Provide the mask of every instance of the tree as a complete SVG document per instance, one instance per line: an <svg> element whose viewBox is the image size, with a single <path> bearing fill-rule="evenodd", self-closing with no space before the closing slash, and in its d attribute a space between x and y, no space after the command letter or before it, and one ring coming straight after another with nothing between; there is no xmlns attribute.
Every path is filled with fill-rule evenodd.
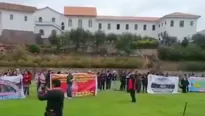
<svg viewBox="0 0 205 116"><path fill-rule="evenodd" d="M87 36L85 31L81 28L79 28L75 30L71 30L70 33L70 37L69 35L70 39L70 41L71 41L73 45L74 43L75 49L77 52L81 46L82 43L85 44L87 40L86 41L87 37L85 36Z"/></svg>
<svg viewBox="0 0 205 116"><path fill-rule="evenodd" d="M117 37L118 38L116 34L112 33L111 33L107 35L106 41L109 43L113 43L117 41Z"/></svg>
<svg viewBox="0 0 205 116"><path fill-rule="evenodd" d="M189 45L189 41L186 37L182 40L181 44L182 46L187 47L188 43Z"/></svg>
<svg viewBox="0 0 205 116"><path fill-rule="evenodd" d="M162 38L162 42L164 45L168 45L169 46L175 43L177 43L177 38L175 37L169 36L168 33L164 32L161 36Z"/></svg>
<svg viewBox="0 0 205 116"><path fill-rule="evenodd" d="M106 34L103 32L99 30L100 31L97 31L95 32L93 37L92 38L92 43L93 43L95 47L97 52L99 52L99 48L101 44L102 45L105 43L106 39Z"/></svg>
<svg viewBox="0 0 205 116"><path fill-rule="evenodd" d="M117 41L116 40L116 45L115 45L118 50L127 53L125 54L130 54L132 51L132 37L134 37L130 34L126 33L126 34L121 35Z"/></svg>
<svg viewBox="0 0 205 116"><path fill-rule="evenodd" d="M61 47L63 46L65 42L63 41L65 41L65 37L64 34L59 35L57 36L55 32L52 32L52 33L49 37L48 39L51 44L51 45L55 45L58 52L59 52Z"/></svg>
<svg viewBox="0 0 205 116"><path fill-rule="evenodd" d="M196 35L195 33L192 37L192 42L199 46L203 48L205 48L205 35L198 33Z"/></svg>

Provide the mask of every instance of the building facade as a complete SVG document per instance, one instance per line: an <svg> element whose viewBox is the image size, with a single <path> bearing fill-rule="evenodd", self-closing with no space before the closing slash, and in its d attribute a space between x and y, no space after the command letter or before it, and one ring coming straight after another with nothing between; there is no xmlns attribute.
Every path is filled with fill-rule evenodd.
<svg viewBox="0 0 205 116"><path fill-rule="evenodd" d="M106 34L111 33L120 34L128 32L128 33L132 33L137 35L155 37L153 38L159 39L164 32L168 33L171 36L177 37L180 41L185 37L189 37L196 33L197 29L197 21L201 16L197 15L182 13L177 12L166 15L162 17L134 17L112 16L101 16L97 15L97 9L93 7L64 7L64 13L60 13L51 8L47 7L40 9L38 9L35 7L20 5L8 3L0 3L0 34L2 37L6 30L8 31L13 31L27 32L35 34L40 34L43 38L47 38L53 33L60 34L64 32L72 29L83 28L84 30L88 30L92 32L96 32L98 30L104 31Z"/></svg>

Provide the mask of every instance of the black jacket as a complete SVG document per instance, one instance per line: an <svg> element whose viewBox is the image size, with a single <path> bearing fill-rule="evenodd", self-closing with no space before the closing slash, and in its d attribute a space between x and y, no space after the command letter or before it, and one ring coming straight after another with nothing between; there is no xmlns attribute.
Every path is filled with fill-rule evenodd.
<svg viewBox="0 0 205 116"><path fill-rule="evenodd" d="M47 101L46 112L52 111L51 110L55 112L57 116L62 116L63 114L64 97L64 92L59 88L60 89L54 89L50 90L46 93L39 93L38 98L39 100L44 101L46 100Z"/></svg>

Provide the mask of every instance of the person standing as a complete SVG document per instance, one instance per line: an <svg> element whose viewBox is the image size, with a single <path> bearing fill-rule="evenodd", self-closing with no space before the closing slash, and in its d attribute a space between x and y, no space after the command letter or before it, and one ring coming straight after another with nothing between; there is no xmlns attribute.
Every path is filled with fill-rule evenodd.
<svg viewBox="0 0 205 116"><path fill-rule="evenodd" d="M24 92L25 96L29 96L30 92L29 90L32 78L30 74L29 75L28 71L25 71L24 75L23 76L23 82Z"/></svg>
<svg viewBox="0 0 205 116"><path fill-rule="evenodd" d="M50 80L51 70L48 70L47 74L46 75L46 85L49 89L50 87Z"/></svg>
<svg viewBox="0 0 205 116"><path fill-rule="evenodd" d="M100 90L105 90L105 86L106 74L103 70L102 73L100 75L100 81L101 85Z"/></svg>
<svg viewBox="0 0 205 116"><path fill-rule="evenodd" d="M41 86L46 86L46 79L43 73L44 72L39 71L36 75L35 78L37 86L37 92Z"/></svg>
<svg viewBox="0 0 205 116"><path fill-rule="evenodd" d="M71 99L72 97L72 92L73 78L73 74L72 76L71 72L69 72L67 78L67 87L68 85L67 90L67 95L68 99Z"/></svg>
<svg viewBox="0 0 205 116"><path fill-rule="evenodd" d="M120 86L120 90L125 90L126 82L126 77L127 75L125 71L122 71L121 76L120 74L120 79L121 85Z"/></svg>
<svg viewBox="0 0 205 116"><path fill-rule="evenodd" d="M106 78L106 88L107 90L111 89L111 87L112 75L110 71L107 71Z"/></svg>
<svg viewBox="0 0 205 116"><path fill-rule="evenodd" d="M133 74L131 74L128 79L128 90L130 94L131 98L131 100L134 104L136 101L136 95L135 97L136 89L136 82L135 75Z"/></svg>
<svg viewBox="0 0 205 116"><path fill-rule="evenodd" d="M52 87L53 85L52 89L48 89L44 86L40 88L40 90L38 94L38 99L41 101L47 101L46 112L45 111L44 116L63 116L63 112L64 100L64 93L61 89L60 87L61 83L60 80L52 80Z"/></svg>
<svg viewBox="0 0 205 116"><path fill-rule="evenodd" d="M143 74L142 81L142 89L143 93L146 93L147 91L147 86L148 82L147 75L145 74Z"/></svg>

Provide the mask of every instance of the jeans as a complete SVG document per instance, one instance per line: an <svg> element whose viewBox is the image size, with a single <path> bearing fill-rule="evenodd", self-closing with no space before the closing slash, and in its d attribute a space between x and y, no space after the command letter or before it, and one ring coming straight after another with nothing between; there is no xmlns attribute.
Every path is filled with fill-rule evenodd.
<svg viewBox="0 0 205 116"><path fill-rule="evenodd" d="M24 87L24 94L27 96L29 96L29 87Z"/></svg>
<svg viewBox="0 0 205 116"><path fill-rule="evenodd" d="M72 84L68 84L67 92L67 96L70 97L72 97Z"/></svg>

